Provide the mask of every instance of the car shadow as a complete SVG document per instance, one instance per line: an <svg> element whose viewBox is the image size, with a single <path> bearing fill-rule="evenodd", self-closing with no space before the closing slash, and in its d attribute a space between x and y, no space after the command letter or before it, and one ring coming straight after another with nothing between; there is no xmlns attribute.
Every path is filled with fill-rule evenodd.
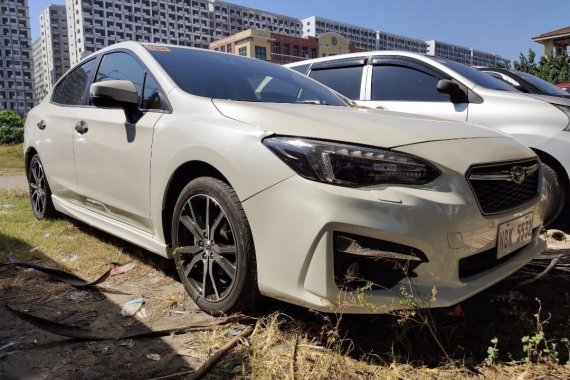
<svg viewBox="0 0 570 380"><path fill-rule="evenodd" d="M53 280L36 270L0 265L0 348L0 378L7 379L36 378L70 378L97 379L102 377L125 378L155 377L193 368L162 338L144 337L134 339L87 341L59 336L30 325L9 311L4 305L8 304L18 310L56 322L85 329L119 335L125 329L136 329L142 332L153 330L137 317L121 317L121 305L110 301L106 290L97 286L79 289L67 284ZM0 233L0 259L18 260L19 254L35 250L24 241ZM57 263L49 259L47 255L36 249L33 253L43 265L57 268ZM150 357L158 360L148 359L151 354L159 355Z"/></svg>

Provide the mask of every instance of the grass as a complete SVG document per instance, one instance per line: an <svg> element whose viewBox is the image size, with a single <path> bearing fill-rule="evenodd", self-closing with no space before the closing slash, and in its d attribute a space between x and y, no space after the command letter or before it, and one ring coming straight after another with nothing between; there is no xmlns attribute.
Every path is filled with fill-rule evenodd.
<svg viewBox="0 0 570 380"><path fill-rule="evenodd" d="M447 310L418 311L391 315L369 316L350 316L339 314L323 314L276 302L266 305L257 318L252 336L223 358L210 375L214 378L355 379L461 379L484 378L570 378L569 352L570 322L570 289L567 277L550 275L533 284L513 291L513 285L519 278L508 280L463 303L464 317L450 316ZM36 221L30 209L28 195L21 191L0 189L0 263L15 255L20 260L51 262L86 279L94 279L114 262L120 264L135 261L137 266L128 276L141 289L145 289L150 313L158 322L165 317L164 309L180 309L188 300L179 283L173 278L170 263L130 244L65 217L46 221ZM194 368L230 339L227 325L210 330L166 339ZM0 292L7 293L26 288L26 282L17 277L9 281L3 280L0 271ZM67 355L63 344L61 357ZM540 313L536 297L541 299ZM124 281L114 276L113 281ZM108 376L114 373L110 366ZM244 328L239 324L232 327Z"/></svg>
<svg viewBox="0 0 570 380"><path fill-rule="evenodd" d="M25 175L24 164L24 159L22 147L22 144L17 144L15 145L0 145L0 175Z"/></svg>

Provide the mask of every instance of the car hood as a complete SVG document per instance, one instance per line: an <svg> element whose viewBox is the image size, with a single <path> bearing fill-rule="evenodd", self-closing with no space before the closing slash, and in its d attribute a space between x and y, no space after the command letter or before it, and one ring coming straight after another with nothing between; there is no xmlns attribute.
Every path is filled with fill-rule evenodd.
<svg viewBox="0 0 570 380"><path fill-rule="evenodd" d="M473 126L469 124L411 114L359 108L301 104L267 103L259 103L213 99L213 103L222 115L276 134L350 142L388 148L431 141L472 138L481 138L504 137L504 135L486 128Z"/></svg>
<svg viewBox="0 0 570 380"><path fill-rule="evenodd" d="M559 105L568 106L570 107L570 95L568 97L564 96L559 96L561 97L555 96L536 94L524 94L527 96L540 100L553 104Z"/></svg>

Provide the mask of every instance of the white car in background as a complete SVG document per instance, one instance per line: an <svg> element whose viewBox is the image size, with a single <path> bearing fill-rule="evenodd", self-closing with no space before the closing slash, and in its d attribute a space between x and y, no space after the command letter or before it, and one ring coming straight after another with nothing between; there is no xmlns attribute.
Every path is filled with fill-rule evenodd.
<svg viewBox="0 0 570 380"><path fill-rule="evenodd" d="M564 99L543 96L539 99L521 93L508 84L468 66L449 60L414 53L395 51L378 51L339 55L302 61L285 65L326 85L359 104L367 107L432 116L490 127L513 136L516 140L532 149L545 165L545 172L549 179L550 204L546 224L552 223L566 206L565 218L570 214L570 195L570 102Z"/></svg>
<svg viewBox="0 0 570 380"><path fill-rule="evenodd" d="M48 97L30 112L26 120L24 150L33 212L39 220L59 211L175 261L180 279L195 302L204 310L213 314L249 309L263 295L324 311L342 310L353 313L379 313L402 308L400 286L405 286L422 306L450 306L494 284L526 264L544 249L544 242L538 238L545 210L541 169L537 155L508 136L458 122L352 107L327 87L285 68L258 60L199 49L127 42L105 48L91 55L65 74ZM367 303L346 303L359 289L364 293ZM423 303L435 287L438 296L428 305Z"/></svg>

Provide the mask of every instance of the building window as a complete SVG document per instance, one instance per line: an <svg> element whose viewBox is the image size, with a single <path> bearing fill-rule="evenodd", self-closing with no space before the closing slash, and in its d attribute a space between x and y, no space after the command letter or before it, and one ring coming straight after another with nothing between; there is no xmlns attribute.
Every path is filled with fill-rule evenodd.
<svg viewBox="0 0 570 380"><path fill-rule="evenodd" d="M299 56L299 46L297 45L293 45L293 50L292 55L295 56Z"/></svg>
<svg viewBox="0 0 570 380"><path fill-rule="evenodd" d="M243 56L247 56L247 47L243 46L245 47L240 47L238 50L238 55Z"/></svg>
<svg viewBox="0 0 570 380"><path fill-rule="evenodd" d="M284 44L284 47L283 54L288 55L290 54L290 45L288 44Z"/></svg>
<svg viewBox="0 0 570 380"><path fill-rule="evenodd" d="M265 60L267 59L267 56L266 47L259 46L255 46L255 58Z"/></svg>
<svg viewBox="0 0 570 380"><path fill-rule="evenodd" d="M276 41L275 41L273 45L273 53L280 54L281 52L280 46L280 42Z"/></svg>
<svg viewBox="0 0 570 380"><path fill-rule="evenodd" d="M315 48L311 48L311 58L317 58L317 49Z"/></svg>

